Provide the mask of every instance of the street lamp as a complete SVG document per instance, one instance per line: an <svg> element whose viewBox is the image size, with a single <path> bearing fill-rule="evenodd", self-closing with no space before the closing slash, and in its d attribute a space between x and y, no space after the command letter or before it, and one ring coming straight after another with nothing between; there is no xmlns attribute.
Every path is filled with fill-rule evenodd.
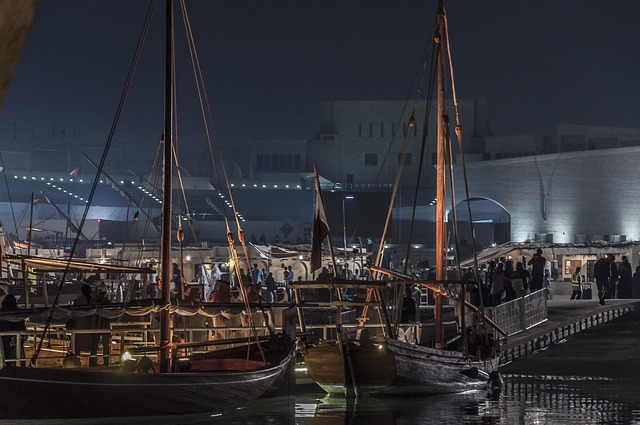
<svg viewBox="0 0 640 425"><path fill-rule="evenodd" d="M345 262L346 264L347 256L347 245L346 226L345 205L345 200L350 200L354 199L354 196L348 195L343 197L342 203L342 207L343 229L343 244L344 250Z"/></svg>

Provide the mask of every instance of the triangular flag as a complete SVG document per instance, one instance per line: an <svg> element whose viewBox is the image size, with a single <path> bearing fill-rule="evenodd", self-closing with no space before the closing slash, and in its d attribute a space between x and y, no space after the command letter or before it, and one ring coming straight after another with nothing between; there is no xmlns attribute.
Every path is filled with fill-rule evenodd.
<svg viewBox="0 0 640 425"><path fill-rule="evenodd" d="M314 220L312 238L311 257L311 261L310 263L312 272L321 268L322 264L322 243L327 236L329 235L330 231L325 211L320 188L317 170L314 166L314 171L316 183L316 198Z"/></svg>

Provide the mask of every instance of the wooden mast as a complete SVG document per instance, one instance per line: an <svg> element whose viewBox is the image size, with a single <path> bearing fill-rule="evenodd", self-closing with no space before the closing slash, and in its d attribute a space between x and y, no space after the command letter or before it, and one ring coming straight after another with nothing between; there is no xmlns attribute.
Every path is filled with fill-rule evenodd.
<svg viewBox="0 0 640 425"><path fill-rule="evenodd" d="M436 280L441 281L446 279L445 209L446 205L446 187L445 162L446 140L444 97L444 43L444 9L441 1L438 13L438 31L435 36L438 45L437 68L438 81L437 92L437 153L436 176L436 214L435 218L436 230ZM443 340L442 317L443 297L435 293L435 348L444 348Z"/></svg>
<svg viewBox="0 0 640 425"><path fill-rule="evenodd" d="M166 20L165 73L165 116L164 139L163 199L161 241L161 266L162 302L167 307L170 303L170 287L172 268L171 246L172 194L172 132L173 116L172 112L173 86L173 0L166 0ZM170 329L170 311L165 308L161 310L160 321L160 347L160 372L165 373L171 371L170 356L170 344L171 340Z"/></svg>

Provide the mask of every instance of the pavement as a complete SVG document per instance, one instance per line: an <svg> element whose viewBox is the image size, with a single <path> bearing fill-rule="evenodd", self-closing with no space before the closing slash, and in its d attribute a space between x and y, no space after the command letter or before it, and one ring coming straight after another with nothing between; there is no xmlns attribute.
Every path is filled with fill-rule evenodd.
<svg viewBox="0 0 640 425"><path fill-rule="evenodd" d="M570 300L570 296L559 295L547 302L547 320L527 330L508 337L501 350L501 362L506 363L544 348L563 339L568 336L610 321L634 310L640 310L640 299L614 300L606 300L606 305L599 305L597 298L589 300Z"/></svg>

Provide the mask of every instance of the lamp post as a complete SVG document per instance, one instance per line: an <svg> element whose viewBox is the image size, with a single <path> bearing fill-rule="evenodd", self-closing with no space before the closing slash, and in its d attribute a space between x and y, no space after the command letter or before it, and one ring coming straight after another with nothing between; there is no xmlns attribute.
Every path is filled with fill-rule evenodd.
<svg viewBox="0 0 640 425"><path fill-rule="evenodd" d="M345 204L345 200L350 200L354 199L354 196L348 195L343 197L342 203L343 233L343 245L344 249L345 265L347 261L347 246L346 225Z"/></svg>

